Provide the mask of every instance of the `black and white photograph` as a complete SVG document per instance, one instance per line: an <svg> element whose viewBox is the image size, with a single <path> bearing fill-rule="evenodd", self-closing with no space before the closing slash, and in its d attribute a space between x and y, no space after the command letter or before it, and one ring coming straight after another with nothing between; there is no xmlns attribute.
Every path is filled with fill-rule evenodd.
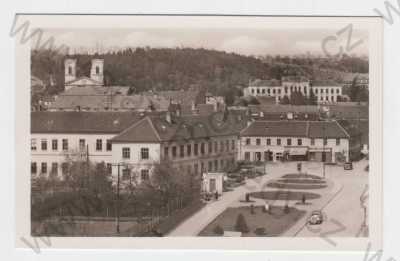
<svg viewBox="0 0 400 261"><path fill-rule="evenodd" d="M32 32L39 36L22 45L30 50L21 53L27 64L24 92L29 100L28 126L29 139L24 139L23 152L29 151L27 160L19 163L26 173L20 180L29 186L28 197L23 200L28 209L27 223L30 237L68 238L137 238L198 238L214 242L243 237L270 240L288 239L317 240L328 248L334 248L342 240L368 240L380 238L380 187L381 177L379 155L380 116L371 111L379 112L381 87L379 49L376 33L381 21L374 18L330 17L314 17L292 18L277 17L137 16L134 25L114 26L102 15L95 18L104 21L104 27L81 24L78 28L67 24L51 26L57 15L36 27L28 23L23 25L25 16L16 16L14 34L23 32L23 26L32 26ZM306 249L319 250L319 246L308 245Z"/></svg>

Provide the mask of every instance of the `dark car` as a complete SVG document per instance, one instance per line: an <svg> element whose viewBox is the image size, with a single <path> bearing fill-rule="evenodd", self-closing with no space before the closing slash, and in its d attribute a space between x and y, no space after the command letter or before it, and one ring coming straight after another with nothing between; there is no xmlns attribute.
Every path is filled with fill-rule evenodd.
<svg viewBox="0 0 400 261"><path fill-rule="evenodd" d="M313 211L310 216L308 220L308 224L313 225L317 225L322 223L323 221L323 215L321 211L319 210L315 210L317 211Z"/></svg>
<svg viewBox="0 0 400 261"><path fill-rule="evenodd" d="M347 162L345 163L344 164L344 170L352 170L353 169L353 165L352 162Z"/></svg>

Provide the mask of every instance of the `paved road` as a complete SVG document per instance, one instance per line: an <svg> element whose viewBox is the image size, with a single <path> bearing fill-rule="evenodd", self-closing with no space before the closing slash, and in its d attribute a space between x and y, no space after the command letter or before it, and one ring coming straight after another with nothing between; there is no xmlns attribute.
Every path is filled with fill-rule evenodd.
<svg viewBox="0 0 400 261"><path fill-rule="evenodd" d="M311 227L304 227L297 235L297 237L324 236L329 238L346 236L351 237L357 236L363 223L364 217L364 211L360 203L360 198L362 194L367 195L367 192L364 192L367 184L368 184L368 172L364 171L365 166L369 163L366 161L362 161L354 164L354 171L346 171L342 169L327 169L327 177L343 184L343 189L336 195L334 199L330 202L322 209L324 214L326 215L326 219L322 225Z"/></svg>
<svg viewBox="0 0 400 261"><path fill-rule="evenodd" d="M360 196L368 179L367 173L363 169L368 163L365 161L354 164L354 171L344 171L343 167L333 166L326 166L326 175L327 179L335 180L334 185L323 191L324 195L321 199L312 201L312 207L298 207L303 208L309 212L314 209L324 208L330 222L326 222L320 227L321 229L310 230L304 227L304 225L307 219L307 215L286 232L283 236L317 236L327 231L338 230L338 223L342 224L347 228L343 231L337 233L341 235L353 236L359 230L362 220L363 213L360 204ZM217 201L212 202L179 225L176 229L169 233L168 236L195 236L229 206L237 206L242 204L238 201L244 198L245 193L255 191L260 191L269 180L277 178L284 174L296 172L296 162L288 162L286 163L267 164L266 169L267 175L253 180L247 180L246 185L241 186L232 191L224 193ZM322 165L319 163L308 162L303 164L303 170L310 174L322 175ZM285 201L275 203L279 204Z"/></svg>

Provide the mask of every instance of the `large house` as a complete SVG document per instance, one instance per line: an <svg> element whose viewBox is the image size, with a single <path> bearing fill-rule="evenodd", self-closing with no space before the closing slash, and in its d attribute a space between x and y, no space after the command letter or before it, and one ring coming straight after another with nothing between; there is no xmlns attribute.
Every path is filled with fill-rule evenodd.
<svg viewBox="0 0 400 261"><path fill-rule="evenodd" d="M111 140L113 145L113 162L120 162L126 164L122 178L124 180L131 179L133 175L140 180L147 179L151 173L154 163L158 163L162 161L169 161L174 166L182 170L196 174L207 172L216 172L223 171L235 162L237 155L237 142L240 130L244 128L246 123L243 114L233 113L227 114L221 113L213 114L216 116L195 115L178 117L168 113L161 115L155 115L146 117L122 132ZM113 169L113 176L118 176L117 169Z"/></svg>
<svg viewBox="0 0 400 261"><path fill-rule="evenodd" d="M122 181L131 181L134 177L138 182L148 178L155 163L163 161L170 161L174 166L183 170L198 173L209 171L217 172L223 170L236 160L237 152L237 142L240 130L245 127L245 115L241 113L230 113L222 112L209 115L200 115L180 116L178 112L174 114L170 112L146 115L130 112L79 112L31 112L31 172L33 178L54 176L63 179L63 164L70 160L89 160L94 163L104 162L115 180L119 172Z"/></svg>
<svg viewBox="0 0 400 261"><path fill-rule="evenodd" d="M239 151L238 155L239 160L254 162L260 161L299 160L321 161L328 162L336 162L342 160L349 161L349 134L335 121L254 121L241 131L238 149Z"/></svg>
<svg viewBox="0 0 400 261"><path fill-rule="evenodd" d="M99 112L95 113L89 112L51 112L40 111L31 113L31 173L33 178L53 176L63 178L63 165L68 159L75 160L82 160L87 158L94 162L102 162L106 163L111 171L112 155L112 148L111 139L136 122L141 119L141 115L130 112Z"/></svg>
<svg viewBox="0 0 400 261"><path fill-rule="evenodd" d="M298 92L308 98L313 91L319 104L334 103L338 102L338 97L342 95L342 86L333 81L311 81L305 77L297 76L293 77L284 77L280 80L273 79L269 80L262 80L258 79L250 82L248 87L244 89L244 96L276 97L275 98L276 103L279 103L286 95L289 99L294 92Z"/></svg>

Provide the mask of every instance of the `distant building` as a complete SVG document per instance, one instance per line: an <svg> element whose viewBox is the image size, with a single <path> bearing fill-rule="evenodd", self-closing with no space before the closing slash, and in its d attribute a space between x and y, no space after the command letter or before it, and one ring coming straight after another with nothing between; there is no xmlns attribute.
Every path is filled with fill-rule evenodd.
<svg viewBox="0 0 400 261"><path fill-rule="evenodd" d="M167 111L170 101L162 96L154 95L142 95L138 94L130 95L127 94L129 88L124 86L92 86L74 86L63 92L58 95L53 103L49 107L49 111L135 111L139 112L158 111Z"/></svg>
<svg viewBox="0 0 400 261"><path fill-rule="evenodd" d="M343 87L350 87L354 81L356 85L363 88L368 89L369 87L369 74L367 73L345 73L341 76L342 78L342 83Z"/></svg>
<svg viewBox="0 0 400 261"><path fill-rule="evenodd" d="M335 121L254 121L247 126L240 134L239 149L239 160L254 162L276 161L285 160L297 160L302 161L306 160L315 161L336 162L341 159L349 161L349 134Z"/></svg>
<svg viewBox="0 0 400 261"><path fill-rule="evenodd" d="M177 90L155 91L149 91L141 93L142 95L147 96L157 96L162 97L165 99L169 100L171 104L179 104L183 106L191 106L194 104L205 104L205 96L204 92L200 90L190 89L188 90Z"/></svg>
<svg viewBox="0 0 400 261"><path fill-rule="evenodd" d="M225 107L225 100L223 96L215 96L212 94L208 92L205 95L205 103L208 104L212 105L214 106L216 111L219 110L223 110Z"/></svg>
<svg viewBox="0 0 400 261"><path fill-rule="evenodd" d="M300 92L304 97L309 97L312 91L316 97L317 103L322 104L336 103L338 101L338 97L342 95L342 86L333 81L313 81L301 76L286 77L282 77L282 80L270 79L272 80L259 80L251 81L248 87L244 89L244 96L258 96L275 97L276 104L277 102L278 104L286 95L289 99L294 92Z"/></svg>
<svg viewBox="0 0 400 261"><path fill-rule="evenodd" d="M103 73L104 65L104 59L93 59L90 72L90 77L84 76L77 78L77 72L76 74L77 64L77 59L72 59L70 58L65 60L64 64L65 76L64 84L65 86L65 90L68 90L73 87L96 86L104 86L104 77Z"/></svg>

